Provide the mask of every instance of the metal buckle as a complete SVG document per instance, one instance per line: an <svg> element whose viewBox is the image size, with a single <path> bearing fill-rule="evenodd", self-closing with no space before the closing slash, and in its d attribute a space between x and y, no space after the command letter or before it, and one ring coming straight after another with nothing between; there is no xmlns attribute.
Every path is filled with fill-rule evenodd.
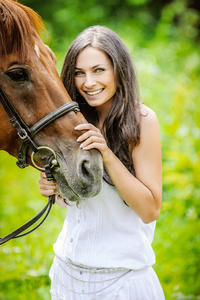
<svg viewBox="0 0 200 300"><path fill-rule="evenodd" d="M28 134L24 128L22 128L22 132L24 133L23 137L18 131L17 133L22 140L25 140L28 136Z"/></svg>

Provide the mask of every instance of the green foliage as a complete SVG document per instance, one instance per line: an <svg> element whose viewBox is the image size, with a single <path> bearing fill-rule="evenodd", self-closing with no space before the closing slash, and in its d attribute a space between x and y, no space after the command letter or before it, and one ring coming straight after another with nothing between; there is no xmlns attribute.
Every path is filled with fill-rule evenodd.
<svg viewBox="0 0 200 300"><path fill-rule="evenodd" d="M174 299L200 299L200 183L199 177L200 171L200 107L199 102L200 94L199 90L200 74L199 36L198 27L200 23L199 13L187 0L162 1L138 0L115 1L67 0L43 0L41 5L41 0L24 0L23 3L35 9L45 20L49 34L44 41L55 51L58 61L58 70L60 71L67 48L78 33L88 26L95 24L105 25L116 31L125 41L133 56L137 70L141 93L141 99L156 112L160 123L163 160L163 201L161 214L158 220L153 246L157 259L155 269L162 284L167 300ZM0 279L0 299L27 299L27 294L30 299L50 299L49 291L50 285L48 274L53 258L52 246L60 231L67 211L54 205L50 215L41 228L30 235L0 246L0 271L3 275ZM1 198L0 207L0 237L15 229L35 215L46 203L44 198L40 196L38 184L39 172L30 167L25 170L19 170L15 165L15 159L0 151L0 194Z"/></svg>

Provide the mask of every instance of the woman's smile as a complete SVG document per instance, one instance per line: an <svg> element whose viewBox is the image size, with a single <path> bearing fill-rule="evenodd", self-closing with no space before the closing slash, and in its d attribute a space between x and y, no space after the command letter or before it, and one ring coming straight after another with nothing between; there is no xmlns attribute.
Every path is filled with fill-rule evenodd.
<svg viewBox="0 0 200 300"><path fill-rule="evenodd" d="M99 89L95 91L85 91L86 94L90 96L95 96L100 94L104 89L105 88L100 88L102 89Z"/></svg>

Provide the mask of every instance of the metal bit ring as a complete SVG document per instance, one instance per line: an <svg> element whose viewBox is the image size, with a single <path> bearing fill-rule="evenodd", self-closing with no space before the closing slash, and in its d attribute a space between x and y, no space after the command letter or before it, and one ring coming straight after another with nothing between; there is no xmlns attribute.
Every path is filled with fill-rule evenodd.
<svg viewBox="0 0 200 300"><path fill-rule="evenodd" d="M57 162L57 158L55 153L54 150L49 147L45 146L40 146L39 148L38 146L38 151L42 149L48 150L54 155L54 159L52 160L52 164L51 168L58 164ZM41 171L45 171L45 168L40 167L35 163L34 158L35 152L32 152L31 155L31 159L32 163L37 169Z"/></svg>

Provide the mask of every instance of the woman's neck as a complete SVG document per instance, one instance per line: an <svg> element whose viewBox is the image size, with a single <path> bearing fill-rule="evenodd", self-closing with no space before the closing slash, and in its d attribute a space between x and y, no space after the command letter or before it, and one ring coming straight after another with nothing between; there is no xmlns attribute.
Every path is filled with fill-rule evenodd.
<svg viewBox="0 0 200 300"><path fill-rule="evenodd" d="M97 114L98 116L98 120L96 122L95 126L101 130L102 130L103 124L108 115L112 105L112 102L108 102L103 105L98 107L96 107Z"/></svg>

